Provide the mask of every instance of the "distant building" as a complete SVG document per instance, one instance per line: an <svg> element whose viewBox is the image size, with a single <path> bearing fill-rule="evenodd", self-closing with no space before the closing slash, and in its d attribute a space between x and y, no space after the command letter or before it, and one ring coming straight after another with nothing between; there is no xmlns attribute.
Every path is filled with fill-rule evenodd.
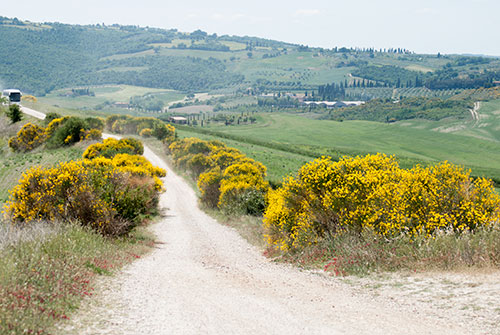
<svg viewBox="0 0 500 335"><path fill-rule="evenodd" d="M127 109L129 108L129 104L125 102L116 102L112 105L115 107L119 108L123 108Z"/></svg>
<svg viewBox="0 0 500 335"><path fill-rule="evenodd" d="M171 116L173 117L169 117L168 120L169 122L179 124L187 124L187 118L179 116Z"/></svg>
<svg viewBox="0 0 500 335"><path fill-rule="evenodd" d="M339 108L353 106L359 106L365 103L364 101L304 101L305 106L306 105L314 105L321 106L329 108Z"/></svg>

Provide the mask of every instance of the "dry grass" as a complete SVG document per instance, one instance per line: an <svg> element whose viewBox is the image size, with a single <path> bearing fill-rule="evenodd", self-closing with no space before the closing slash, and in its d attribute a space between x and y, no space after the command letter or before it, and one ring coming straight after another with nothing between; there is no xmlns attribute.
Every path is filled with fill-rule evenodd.
<svg viewBox="0 0 500 335"><path fill-rule="evenodd" d="M154 240L140 230L136 230L126 237L118 239L109 239L89 229L84 228L77 224L60 223L56 224L39 223L21 228L0 224L1 243L0 254L0 334L49 334L60 320L71 318L71 313L77 308L84 297L92 295L94 282L97 276L110 274L149 251Z"/></svg>
<svg viewBox="0 0 500 335"><path fill-rule="evenodd" d="M495 271L500 269L500 225L490 228L479 229L474 233L455 234L454 232L437 234L432 238L416 237L412 238L405 236L391 240L387 240L369 231L363 232L361 236L353 233L345 233L330 237L317 244L307 248L283 254L270 250L268 252L279 259L291 262L306 268L318 268L338 276L351 275L365 275L369 273L394 272L434 272L438 271L481 272Z"/></svg>
<svg viewBox="0 0 500 335"><path fill-rule="evenodd" d="M62 227L61 225L45 222L39 222L22 226L15 226L11 224L0 221L0 250L1 250L7 247L22 243L38 241L43 241L43 240L61 232Z"/></svg>

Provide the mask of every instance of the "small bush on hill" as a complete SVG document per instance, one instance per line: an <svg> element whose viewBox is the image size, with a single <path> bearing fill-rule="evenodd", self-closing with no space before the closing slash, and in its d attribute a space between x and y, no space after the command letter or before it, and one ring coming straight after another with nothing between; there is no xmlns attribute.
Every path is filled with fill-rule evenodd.
<svg viewBox="0 0 500 335"><path fill-rule="evenodd" d="M85 130L88 130L89 128L86 122L82 119L75 117L70 117L57 128L49 139L47 144L51 148L61 147L67 145L71 145L75 143L79 142L85 138Z"/></svg>
<svg viewBox="0 0 500 335"><path fill-rule="evenodd" d="M107 138L102 143L98 143L88 146L82 157L89 159L93 159L97 157L102 157L111 158L118 154L143 155L144 148L141 142L132 138L126 138L118 140L113 138Z"/></svg>
<svg viewBox="0 0 500 335"><path fill-rule="evenodd" d="M12 123L15 123L21 121L23 117L23 115L19 106L20 105L15 104L11 104L13 105L10 105L6 113L6 114L10 119Z"/></svg>
<svg viewBox="0 0 500 335"><path fill-rule="evenodd" d="M9 147L14 151L26 152L30 151L43 144L46 137L45 130L41 127L37 125L31 123L27 123L20 129L16 136L11 138L8 143Z"/></svg>

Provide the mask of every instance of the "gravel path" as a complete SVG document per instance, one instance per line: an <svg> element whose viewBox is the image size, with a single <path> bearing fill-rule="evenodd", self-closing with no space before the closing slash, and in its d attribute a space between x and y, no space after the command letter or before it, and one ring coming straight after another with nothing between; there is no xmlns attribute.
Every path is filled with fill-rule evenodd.
<svg viewBox="0 0 500 335"><path fill-rule="evenodd" d="M186 182L166 166L165 162L146 148L145 155L151 162L168 170L166 180L167 192L161 196L161 207L166 209L167 216L152 228L160 243L150 255L136 261L115 277L105 279L101 292L87 301L87 305L59 330L65 334L301 334L463 334L467 331L436 317L424 310L420 311L411 306L404 306L389 299L380 300L372 295L357 292L349 285L330 277L271 262L233 230L216 222L198 208L196 195Z"/></svg>

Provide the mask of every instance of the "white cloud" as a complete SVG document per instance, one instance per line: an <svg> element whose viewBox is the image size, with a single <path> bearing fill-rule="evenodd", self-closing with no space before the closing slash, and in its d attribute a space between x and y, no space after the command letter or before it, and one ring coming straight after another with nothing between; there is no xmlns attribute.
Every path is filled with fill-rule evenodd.
<svg viewBox="0 0 500 335"><path fill-rule="evenodd" d="M316 9L298 9L294 14L294 16L298 17L301 16L313 16L318 15L322 12L320 10Z"/></svg>

